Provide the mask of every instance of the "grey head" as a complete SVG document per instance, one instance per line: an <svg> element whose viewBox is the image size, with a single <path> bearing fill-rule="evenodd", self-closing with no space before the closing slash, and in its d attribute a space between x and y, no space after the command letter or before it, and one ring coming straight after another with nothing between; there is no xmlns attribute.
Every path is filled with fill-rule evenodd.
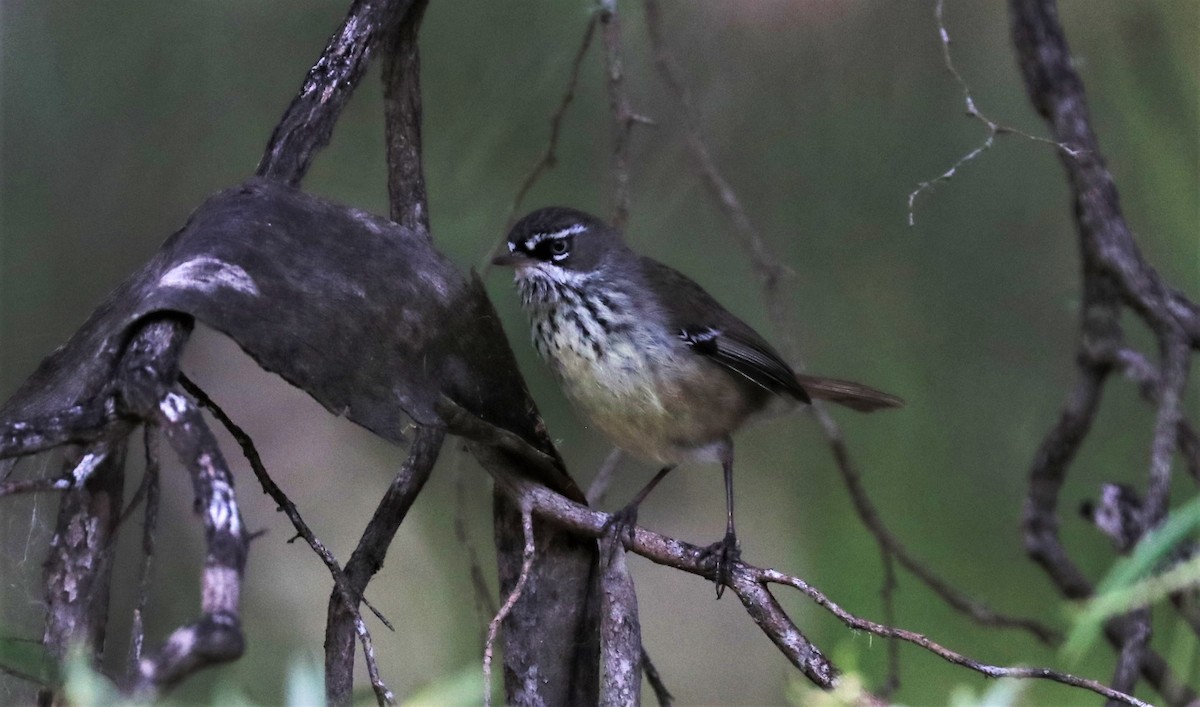
<svg viewBox="0 0 1200 707"><path fill-rule="evenodd" d="M492 262L497 265L516 266L520 269L530 267L542 270L560 269L566 273L588 273L601 270L614 261L631 254L623 243L620 233L598 218L582 211L565 207L546 207L532 212L521 219L514 225L507 238L507 253L499 256Z"/></svg>

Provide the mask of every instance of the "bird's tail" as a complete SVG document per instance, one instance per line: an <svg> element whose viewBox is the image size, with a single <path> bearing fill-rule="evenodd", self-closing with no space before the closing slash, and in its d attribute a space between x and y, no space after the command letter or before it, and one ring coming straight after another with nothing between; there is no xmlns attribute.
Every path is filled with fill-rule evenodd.
<svg viewBox="0 0 1200 707"><path fill-rule="evenodd" d="M882 409L902 407L904 403L903 399L874 389L861 384L843 380L796 374L797 381L812 399L823 400L842 405L860 412L871 412Z"/></svg>

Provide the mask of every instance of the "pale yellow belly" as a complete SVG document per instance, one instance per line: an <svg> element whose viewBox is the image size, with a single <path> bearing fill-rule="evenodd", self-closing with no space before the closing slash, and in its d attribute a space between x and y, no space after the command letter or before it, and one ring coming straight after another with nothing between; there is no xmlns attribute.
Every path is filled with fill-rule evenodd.
<svg viewBox="0 0 1200 707"><path fill-rule="evenodd" d="M712 446L725 440L744 420L748 411L744 397L728 374L706 361L671 358L652 364L639 352L616 347L598 359L569 350L560 350L552 363L568 396L583 415L616 445L634 456L666 465L698 460L713 460Z"/></svg>

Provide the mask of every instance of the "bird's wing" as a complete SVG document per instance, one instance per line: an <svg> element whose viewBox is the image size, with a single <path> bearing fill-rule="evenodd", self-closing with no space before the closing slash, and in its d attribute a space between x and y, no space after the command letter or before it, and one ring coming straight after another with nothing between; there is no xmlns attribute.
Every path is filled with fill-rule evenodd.
<svg viewBox="0 0 1200 707"><path fill-rule="evenodd" d="M692 351L720 365L731 372L775 394L787 394L803 402L810 402L809 395L799 383L795 373L776 351L756 331L729 312L690 278L667 266L648 258L641 258L642 272L655 292L666 314L667 324Z"/></svg>

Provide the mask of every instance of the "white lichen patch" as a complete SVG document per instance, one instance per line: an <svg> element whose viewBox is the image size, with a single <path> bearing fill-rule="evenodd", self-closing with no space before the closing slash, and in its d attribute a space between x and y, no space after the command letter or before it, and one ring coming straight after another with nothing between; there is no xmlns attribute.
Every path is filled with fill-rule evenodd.
<svg viewBox="0 0 1200 707"><path fill-rule="evenodd" d="M240 534L241 530L239 512L233 489L224 479L216 477L212 458L206 454L202 454L199 459L200 464L211 479L212 494L207 509L208 522L212 528L226 531L235 535Z"/></svg>
<svg viewBox="0 0 1200 707"><path fill-rule="evenodd" d="M260 292L252 277L241 267L215 258L202 256L177 265L160 278L159 284L165 287L202 290L208 293L220 288L229 288L253 296L258 296Z"/></svg>
<svg viewBox="0 0 1200 707"><path fill-rule="evenodd" d="M187 410L188 402L184 397L176 393L169 393L159 402L159 408L170 422L175 423L179 421Z"/></svg>
<svg viewBox="0 0 1200 707"><path fill-rule="evenodd" d="M103 458L101 455L89 453L84 456L72 471L72 475L75 481L76 487L81 487L95 470Z"/></svg>

